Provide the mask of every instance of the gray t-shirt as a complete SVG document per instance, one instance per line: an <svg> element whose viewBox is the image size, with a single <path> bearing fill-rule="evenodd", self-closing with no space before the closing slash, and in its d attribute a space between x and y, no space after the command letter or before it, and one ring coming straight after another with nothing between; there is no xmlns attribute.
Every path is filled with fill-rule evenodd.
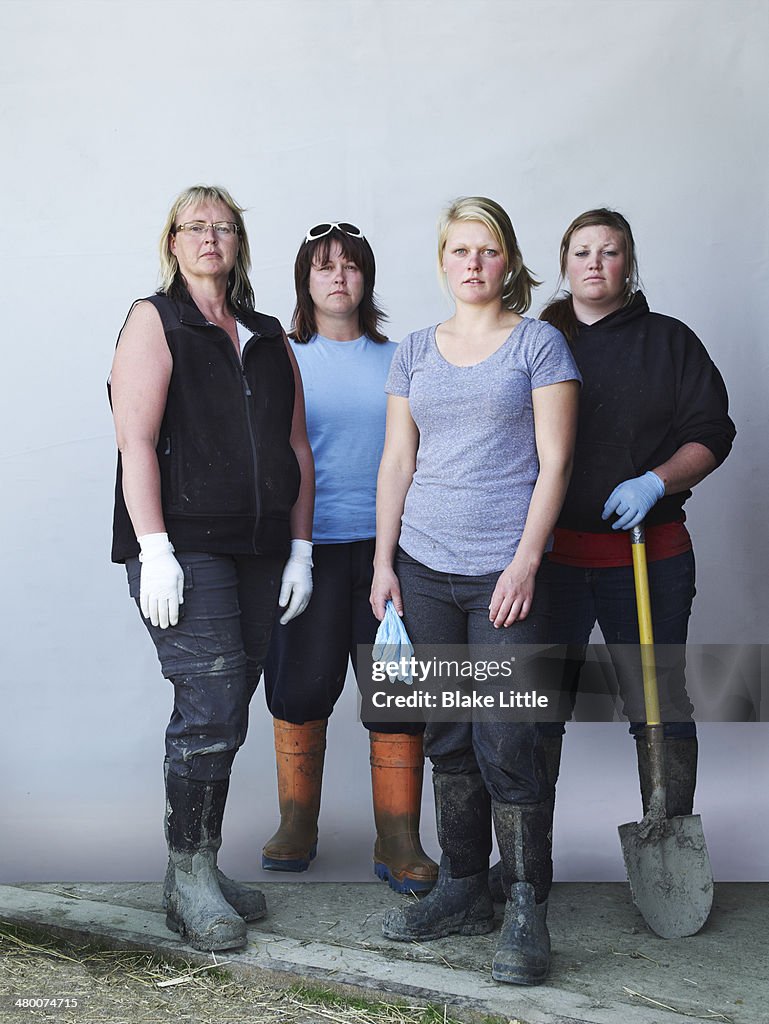
<svg viewBox="0 0 769 1024"><path fill-rule="evenodd" d="M410 412L420 433L414 476L406 497L399 545L412 557L435 570L465 575L480 575L501 570L512 560L523 532L531 495L539 471L531 394L536 388L567 380L582 380L563 335L548 323L524 317L497 351L475 366L459 367L445 361L436 344L434 326L409 334L395 352L385 390L392 395L408 397Z"/></svg>

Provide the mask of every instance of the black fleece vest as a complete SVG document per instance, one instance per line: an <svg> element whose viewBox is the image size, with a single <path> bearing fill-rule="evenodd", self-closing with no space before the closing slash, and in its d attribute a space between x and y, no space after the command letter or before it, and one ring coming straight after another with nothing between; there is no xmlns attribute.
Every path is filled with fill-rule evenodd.
<svg viewBox="0 0 769 1024"><path fill-rule="evenodd" d="M299 492L300 470L290 442L295 390L293 372L278 320L257 312L238 313L238 317L255 336L245 345L240 362L227 332L207 322L192 301L181 301L159 294L147 298L159 312L174 364L157 449L160 471L162 509L169 538L177 551L201 551L219 554L287 554L290 546L289 514ZM138 555L139 548L122 493L122 459L118 452L112 555L116 563Z"/></svg>

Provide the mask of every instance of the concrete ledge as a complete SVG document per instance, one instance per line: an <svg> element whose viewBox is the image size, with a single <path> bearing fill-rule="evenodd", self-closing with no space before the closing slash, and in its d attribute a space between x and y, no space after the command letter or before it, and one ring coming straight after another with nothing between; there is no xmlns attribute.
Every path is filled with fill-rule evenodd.
<svg viewBox="0 0 769 1024"><path fill-rule="evenodd" d="M455 1012L498 1014L536 1024L672 1024L679 1015L744 1024L769 1024L766 993L769 964L765 934L769 885L733 884L719 885L712 917L701 933L693 938L665 942L648 931L630 902L627 886L616 884L556 884L549 908L555 958L549 984L532 989L499 985L490 979L490 962L498 935L449 938L425 944L391 942L381 936L381 914L401 898L382 885L278 882L263 885L270 909L270 917L249 927L249 946L243 951L215 954L236 975L282 986L306 979L370 998L388 995L447 1005ZM0 916L8 921L46 929L77 940L95 940L112 946L138 948L210 964L211 956L191 949L166 928L158 884L96 884L0 886Z"/></svg>

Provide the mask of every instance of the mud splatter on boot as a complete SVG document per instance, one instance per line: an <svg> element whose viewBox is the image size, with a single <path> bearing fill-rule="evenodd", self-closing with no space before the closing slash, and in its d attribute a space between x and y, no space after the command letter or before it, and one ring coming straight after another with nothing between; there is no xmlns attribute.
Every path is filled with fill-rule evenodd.
<svg viewBox="0 0 769 1024"><path fill-rule="evenodd" d="M229 781L225 779L208 783L182 778L169 771L166 776L167 812L167 830L170 864L173 875L168 895L166 923L169 929L179 933L194 948L207 951L240 948L247 944L246 923L222 895L217 876L216 855L221 842L221 828Z"/></svg>

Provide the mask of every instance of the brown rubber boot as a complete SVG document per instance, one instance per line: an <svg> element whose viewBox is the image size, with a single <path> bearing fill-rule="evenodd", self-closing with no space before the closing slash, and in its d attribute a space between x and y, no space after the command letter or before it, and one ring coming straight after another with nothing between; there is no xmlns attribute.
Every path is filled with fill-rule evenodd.
<svg viewBox="0 0 769 1024"><path fill-rule="evenodd" d="M320 806L323 768L326 743L327 719L312 721L298 725L274 718L274 730L279 802L281 818L280 827L264 846L262 856L262 869L295 872L306 871L317 852L317 825Z"/></svg>
<svg viewBox="0 0 769 1024"><path fill-rule="evenodd" d="M374 813L377 835L374 853L374 873L396 892L426 893L434 886L438 876L438 866L423 850L419 835L419 830L424 759L421 735L391 734L370 732L370 756Z"/></svg>

